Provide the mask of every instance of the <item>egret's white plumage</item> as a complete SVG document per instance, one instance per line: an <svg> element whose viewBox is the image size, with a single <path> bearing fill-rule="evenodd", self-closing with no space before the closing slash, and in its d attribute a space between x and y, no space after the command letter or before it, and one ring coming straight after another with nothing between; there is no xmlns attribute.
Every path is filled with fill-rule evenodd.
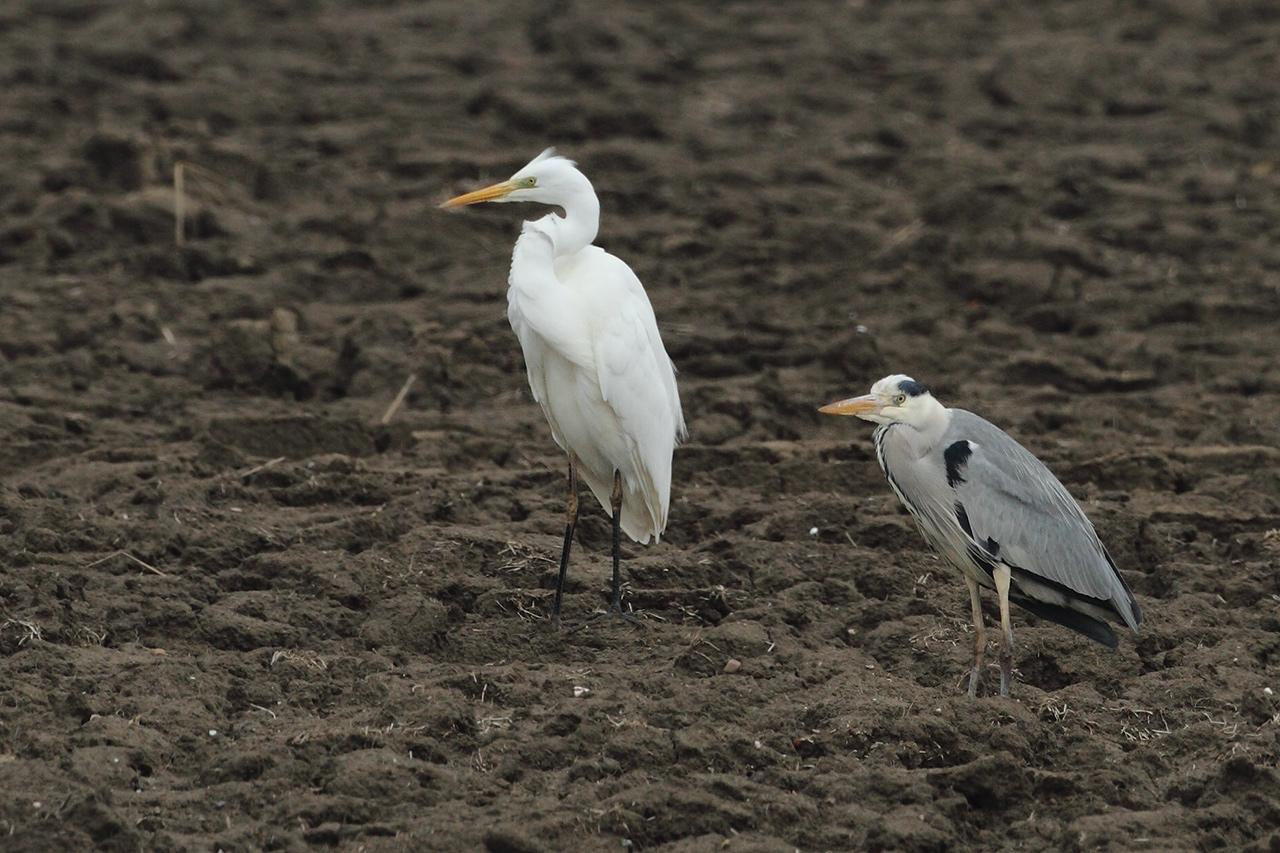
<svg viewBox="0 0 1280 853"><path fill-rule="evenodd" d="M445 202L451 207L484 201L540 203L557 206L564 212L525 222L514 249L509 277L508 317L522 347L531 391L547 418L554 440L566 453L603 508L612 515L612 494L617 477L621 484L620 530L641 544L660 537L668 522L673 450L686 433L673 367L660 337L655 316L643 286L625 262L593 245L599 225L599 203L591 184L572 162L547 149L506 181ZM566 536L565 561L573 523Z"/></svg>

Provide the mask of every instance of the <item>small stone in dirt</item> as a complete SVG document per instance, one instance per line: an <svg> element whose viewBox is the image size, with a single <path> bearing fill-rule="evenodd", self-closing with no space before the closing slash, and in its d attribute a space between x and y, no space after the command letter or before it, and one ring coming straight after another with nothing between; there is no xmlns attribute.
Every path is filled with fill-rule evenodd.
<svg viewBox="0 0 1280 853"><path fill-rule="evenodd" d="M723 669L724 673L734 673L740 670L743 664L737 659L731 658L726 663Z"/></svg>

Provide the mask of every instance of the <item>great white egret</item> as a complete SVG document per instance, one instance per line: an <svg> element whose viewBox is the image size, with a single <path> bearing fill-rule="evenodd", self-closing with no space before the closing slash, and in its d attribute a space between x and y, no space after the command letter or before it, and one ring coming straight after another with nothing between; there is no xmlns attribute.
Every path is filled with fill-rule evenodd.
<svg viewBox="0 0 1280 853"><path fill-rule="evenodd" d="M578 513L577 482L581 476L613 521L611 614L622 615L619 557L620 531L641 544L660 537L668 521L673 451L686 432L673 366L659 334L655 316L643 286L627 264L593 244L599 227L599 202L590 182L574 163L548 148L507 180L445 201L440 207L452 208L483 202L529 202L557 206L564 212L524 222L513 252L508 282L508 318L523 350L530 390L545 414L555 441L568 455L567 520L552 613L553 624L559 625L562 595Z"/></svg>
<svg viewBox="0 0 1280 853"><path fill-rule="evenodd" d="M1003 430L971 412L944 407L925 386L900 373L877 381L868 394L823 406L819 412L855 416L878 424L873 437L878 460L893 491L913 516L926 541L964 575L970 594L975 633L975 659L969 682L969 695L975 695L981 678L985 639L979 587L996 590L1003 634L1000 695L1009 695L1013 666L1010 600L1040 617L1062 624L1114 649L1117 638L1107 621L1115 621L1137 632L1142 618L1140 606L1082 509L1047 467Z"/></svg>

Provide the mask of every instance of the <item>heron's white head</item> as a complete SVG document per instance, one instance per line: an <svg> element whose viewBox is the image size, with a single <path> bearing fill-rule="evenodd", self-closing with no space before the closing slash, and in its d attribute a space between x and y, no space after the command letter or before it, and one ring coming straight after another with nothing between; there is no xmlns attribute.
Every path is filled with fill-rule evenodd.
<svg viewBox="0 0 1280 853"><path fill-rule="evenodd" d="M820 412L834 415L855 416L879 424L904 423L923 430L934 424L945 409L932 395L928 388L906 375L895 374L877 381L872 387L869 394L832 403L820 408Z"/></svg>
<svg viewBox="0 0 1280 853"><path fill-rule="evenodd" d="M549 147L505 181L452 198L441 204L441 208L454 208L484 202L529 202L566 207L578 196L585 193L594 197L594 192L586 176L576 168L575 162L557 154L553 148Z"/></svg>

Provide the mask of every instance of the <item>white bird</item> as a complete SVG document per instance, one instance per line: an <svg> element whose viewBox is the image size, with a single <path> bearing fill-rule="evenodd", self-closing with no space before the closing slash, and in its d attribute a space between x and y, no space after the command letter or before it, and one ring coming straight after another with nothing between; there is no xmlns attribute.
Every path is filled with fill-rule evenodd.
<svg viewBox="0 0 1280 853"><path fill-rule="evenodd" d="M985 639L979 587L996 590L1003 634L1000 695L1009 694L1013 670L1010 602L1115 649L1118 641L1108 622L1118 622L1137 632L1142 619L1141 607L1080 506L1044 464L1001 429L969 411L944 407L923 384L898 373L875 382L869 394L822 406L819 412L858 417L878 424L873 436L877 457L893 491L911 513L925 539L964 576L969 589L975 633L975 658L969 681L969 695L975 696L982 676Z"/></svg>
<svg viewBox="0 0 1280 853"><path fill-rule="evenodd" d="M567 521L552 614L553 624L558 624L571 545L578 515L577 480L580 475L613 520L613 561L611 614L622 615L619 563L620 530L641 544L660 537L667 524L674 448L687 435L672 362L666 353L646 291L627 263L593 245L599 226L599 202L590 182L574 163L548 148L507 180L445 201L440 207L451 208L483 202L531 202L560 207L563 212L524 222L513 252L508 282L508 318L523 350L530 390L545 414L555 441L568 455Z"/></svg>

